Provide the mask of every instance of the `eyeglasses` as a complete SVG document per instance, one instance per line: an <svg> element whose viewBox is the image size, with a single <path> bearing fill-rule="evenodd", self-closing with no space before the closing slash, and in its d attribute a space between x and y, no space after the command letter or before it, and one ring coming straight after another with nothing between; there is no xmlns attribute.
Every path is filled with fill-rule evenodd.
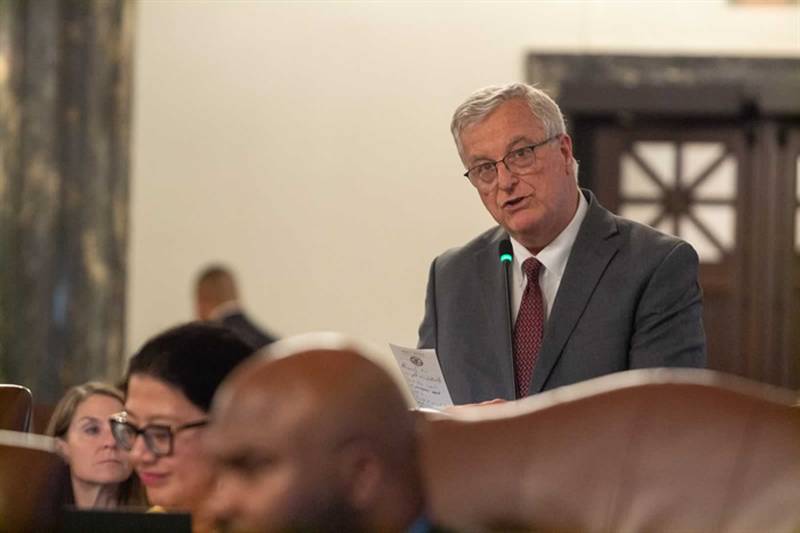
<svg viewBox="0 0 800 533"><path fill-rule="evenodd" d="M112 433L118 446L127 451L131 451L138 435L142 435L147 448L157 457L165 457L173 454L174 437L178 432L192 428L202 427L208 424L208 420L201 420L173 427L167 425L151 424L140 428L127 421L127 413L122 412L112 415L109 419Z"/></svg>
<svg viewBox="0 0 800 533"><path fill-rule="evenodd" d="M557 134L538 143L522 147L511 151L500 160L494 161L487 161L471 168L464 174L476 188L485 192L491 190L494 186L498 177L498 172L497 165L502 162L509 172L518 173L524 173L532 170L537 161L536 152L536 148L540 147L552 141L561 137L561 134Z"/></svg>

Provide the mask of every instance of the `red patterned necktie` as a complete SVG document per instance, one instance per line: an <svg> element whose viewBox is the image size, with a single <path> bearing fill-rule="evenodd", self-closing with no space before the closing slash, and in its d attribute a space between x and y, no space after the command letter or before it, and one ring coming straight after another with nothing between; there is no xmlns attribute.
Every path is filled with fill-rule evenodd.
<svg viewBox="0 0 800 533"><path fill-rule="evenodd" d="M542 340L544 317L542 296L538 281L538 276L541 265L536 259L531 257L524 261L522 267L527 276L527 283L523 293L519 310L514 328L513 343L517 399L527 396L533 372L539 352Z"/></svg>

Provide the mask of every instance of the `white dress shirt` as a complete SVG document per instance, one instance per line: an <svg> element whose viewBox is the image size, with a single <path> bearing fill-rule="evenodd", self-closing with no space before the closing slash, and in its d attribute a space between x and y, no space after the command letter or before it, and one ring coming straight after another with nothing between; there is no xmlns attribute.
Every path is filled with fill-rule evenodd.
<svg viewBox="0 0 800 533"><path fill-rule="evenodd" d="M560 285L566 265L579 230L588 209L588 203L583 195L579 192L579 202L578 207L571 221L560 234L537 254L533 254L512 237L510 239L514 254L512 269L511 291L512 305L512 327L516 320L525 286L528 278L522 269L522 262L531 257L535 257L542 265L539 271L539 283L543 299L545 315L545 323L550 315L554 301Z"/></svg>

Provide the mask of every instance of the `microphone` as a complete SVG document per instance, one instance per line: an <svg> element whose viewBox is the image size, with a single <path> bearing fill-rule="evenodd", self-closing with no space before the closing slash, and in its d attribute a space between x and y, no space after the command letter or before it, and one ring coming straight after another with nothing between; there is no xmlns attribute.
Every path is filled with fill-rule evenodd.
<svg viewBox="0 0 800 533"><path fill-rule="evenodd" d="M504 293L508 324L508 335L507 352L511 360L512 368L514 368L513 343L513 328L511 302L511 274L510 269L513 262L513 248L509 239L505 239L499 242L498 250L499 260L504 270L504 281L505 289ZM514 390L517 390L516 381L516 373L512 372L514 383Z"/></svg>
<svg viewBox="0 0 800 533"><path fill-rule="evenodd" d="M513 262L513 248L509 239L506 239L499 242L499 258L502 263L509 263Z"/></svg>

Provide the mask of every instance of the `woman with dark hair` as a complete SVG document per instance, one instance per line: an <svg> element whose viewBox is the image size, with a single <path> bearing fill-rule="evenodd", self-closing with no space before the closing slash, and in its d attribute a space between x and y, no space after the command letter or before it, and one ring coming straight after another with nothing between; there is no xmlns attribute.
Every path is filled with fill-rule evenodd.
<svg viewBox="0 0 800 533"><path fill-rule="evenodd" d="M149 340L131 359L126 379L127 392L124 410L111 417L111 427L117 442L123 449L130 450L131 461L145 488L148 500L152 504L168 511L191 512L195 531L211 529L202 511L216 484L215 473L201 446L200 434L208 421L207 415L214 392L229 372L252 353L252 348L230 331L214 324L195 322L171 329Z"/></svg>
<svg viewBox="0 0 800 533"><path fill-rule="evenodd" d="M133 474L128 452L120 449L111 433L108 418L122 408L124 401L123 393L111 385L100 382L89 382L70 388L57 405L49 421L45 434L55 437L57 449L69 467L68 504L73 504L78 508L113 508L119 506L144 505L144 500L138 480Z"/></svg>

